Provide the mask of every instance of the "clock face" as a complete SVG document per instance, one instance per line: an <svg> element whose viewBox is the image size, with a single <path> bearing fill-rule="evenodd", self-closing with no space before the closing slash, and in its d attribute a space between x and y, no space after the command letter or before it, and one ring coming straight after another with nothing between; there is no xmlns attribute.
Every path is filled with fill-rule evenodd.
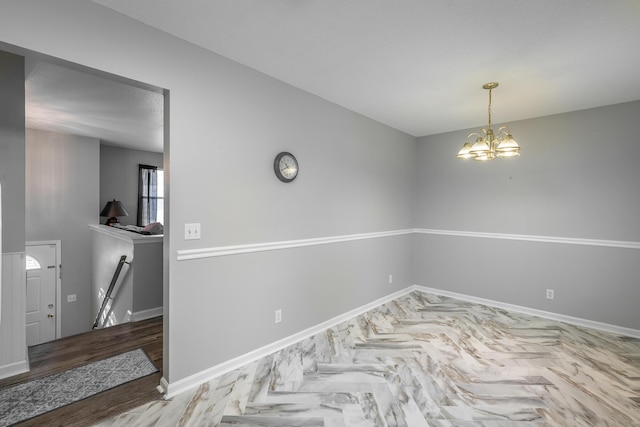
<svg viewBox="0 0 640 427"><path fill-rule="evenodd" d="M274 170L276 175L281 181L286 182L290 182L294 180L297 176L299 168L298 167L298 163L295 157L291 153L285 152L280 152L276 157L274 161Z"/></svg>

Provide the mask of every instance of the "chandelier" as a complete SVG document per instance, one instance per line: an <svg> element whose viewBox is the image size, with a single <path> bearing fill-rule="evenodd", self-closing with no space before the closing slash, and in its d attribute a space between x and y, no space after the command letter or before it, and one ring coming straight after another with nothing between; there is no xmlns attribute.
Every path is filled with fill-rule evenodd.
<svg viewBox="0 0 640 427"><path fill-rule="evenodd" d="M520 147L511 134L507 126L502 126L494 133L491 120L491 110L492 90L498 86L498 82L492 82L482 85L483 88L489 90L488 121L488 127L481 129L482 134L475 132L469 135L466 142L456 156L463 159L473 158L474 160L483 161L492 160L497 157L511 157L520 155ZM476 138L472 146L470 140L472 137Z"/></svg>

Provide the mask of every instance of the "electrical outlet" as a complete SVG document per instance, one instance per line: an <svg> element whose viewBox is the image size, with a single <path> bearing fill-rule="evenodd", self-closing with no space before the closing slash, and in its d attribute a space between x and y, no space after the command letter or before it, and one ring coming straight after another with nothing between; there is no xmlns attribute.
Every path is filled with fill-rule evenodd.
<svg viewBox="0 0 640 427"><path fill-rule="evenodd" d="M190 224L185 224L184 231L184 239L187 240L191 240L200 239L201 234L200 223L188 223Z"/></svg>
<svg viewBox="0 0 640 427"><path fill-rule="evenodd" d="M389 274L388 283L391 284L393 283L393 278L392 274Z"/></svg>
<svg viewBox="0 0 640 427"><path fill-rule="evenodd" d="M550 300L553 300L554 298L554 290L552 289L547 289L546 292L546 298Z"/></svg>
<svg viewBox="0 0 640 427"><path fill-rule="evenodd" d="M281 322L282 322L282 311L283 310L279 309L275 311L275 323L277 324Z"/></svg>
<svg viewBox="0 0 640 427"><path fill-rule="evenodd" d="M77 301L77 297L76 294L69 294L67 298L67 302L75 302Z"/></svg>

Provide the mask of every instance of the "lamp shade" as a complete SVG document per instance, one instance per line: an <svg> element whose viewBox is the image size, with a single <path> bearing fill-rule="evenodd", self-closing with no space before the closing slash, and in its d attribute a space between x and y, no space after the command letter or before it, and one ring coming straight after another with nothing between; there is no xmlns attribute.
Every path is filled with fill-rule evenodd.
<svg viewBox="0 0 640 427"><path fill-rule="evenodd" d="M129 215L127 211L122 202L115 200L109 201L105 206L101 212L99 216L110 217L105 224L110 225L114 223L118 223L119 221L116 217L123 216L127 216Z"/></svg>
<svg viewBox="0 0 640 427"><path fill-rule="evenodd" d="M486 140L481 138L477 138L476 142L474 144L470 149L469 151L471 154L478 155L486 155L490 150L490 149L489 145Z"/></svg>
<svg viewBox="0 0 640 427"><path fill-rule="evenodd" d="M496 149L496 151L501 152L519 152L520 148L518 144L513 138L511 134L507 134L503 140L504 141L500 142Z"/></svg>
<svg viewBox="0 0 640 427"><path fill-rule="evenodd" d="M470 153L471 146L472 145L468 142L464 144L462 148L459 152L457 156L459 158L467 158L474 157L474 155Z"/></svg>

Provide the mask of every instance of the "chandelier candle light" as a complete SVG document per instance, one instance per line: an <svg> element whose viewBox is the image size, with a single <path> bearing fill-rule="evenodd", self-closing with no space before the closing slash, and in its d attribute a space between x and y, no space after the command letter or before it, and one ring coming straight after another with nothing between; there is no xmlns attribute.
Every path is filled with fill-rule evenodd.
<svg viewBox="0 0 640 427"><path fill-rule="evenodd" d="M520 155L520 147L511 134L507 126L501 126L495 134L492 128L491 115L491 110L492 90L498 86L498 82L491 82L483 85L483 88L489 90L488 122L488 126L480 131L484 134L484 136L479 133L474 132L469 135L466 142L457 155L458 158L466 159L471 158L475 160L482 161L492 160L497 157L511 157ZM476 137L474 145L469 142L472 136Z"/></svg>

